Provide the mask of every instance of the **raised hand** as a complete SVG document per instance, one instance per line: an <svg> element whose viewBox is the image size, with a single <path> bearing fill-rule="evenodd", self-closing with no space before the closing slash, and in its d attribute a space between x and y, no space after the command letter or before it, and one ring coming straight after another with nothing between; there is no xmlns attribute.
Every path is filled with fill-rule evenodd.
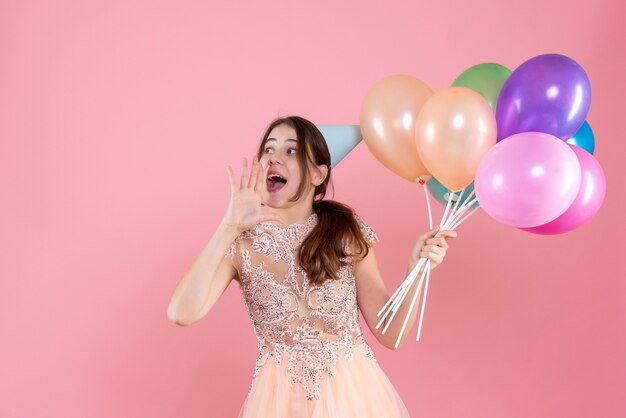
<svg viewBox="0 0 626 418"><path fill-rule="evenodd" d="M256 158L252 158L252 166L249 174L248 169L248 161L244 157L241 177L239 183L236 182L232 168L228 165L228 172L231 189L231 197L224 221L228 225L234 227L240 233L256 225L261 222L270 221L276 221L282 224L282 219L278 214L269 212L265 213L261 211L262 203L261 192L265 186L268 167L263 168Z"/></svg>

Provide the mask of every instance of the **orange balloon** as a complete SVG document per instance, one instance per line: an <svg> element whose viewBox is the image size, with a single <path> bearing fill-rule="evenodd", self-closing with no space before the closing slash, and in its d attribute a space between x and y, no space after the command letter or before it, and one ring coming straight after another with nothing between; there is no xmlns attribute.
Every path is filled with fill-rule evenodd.
<svg viewBox="0 0 626 418"><path fill-rule="evenodd" d="M363 139L374 156L386 167L402 177L410 181L419 181L421 177L430 176L429 172L421 161L415 145L415 122L422 107L429 97L433 96L433 90L419 79L406 75L392 75L377 82L368 92L361 107L360 120L360 126Z"/></svg>
<svg viewBox="0 0 626 418"><path fill-rule="evenodd" d="M419 155L425 166L438 181L450 190L455 191L465 188L473 181L477 168L482 158L489 149L496 144L497 138L496 120L491 107L481 95L465 87L450 87L435 93L423 107L416 122L415 131L415 141Z"/></svg>

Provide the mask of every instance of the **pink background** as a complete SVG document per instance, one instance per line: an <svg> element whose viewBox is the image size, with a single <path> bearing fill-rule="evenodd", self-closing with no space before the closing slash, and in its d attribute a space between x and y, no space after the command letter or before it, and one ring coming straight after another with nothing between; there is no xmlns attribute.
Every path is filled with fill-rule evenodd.
<svg viewBox="0 0 626 418"><path fill-rule="evenodd" d="M489 60L513 69L532 56L555 51L577 60L588 73L594 92L589 121L597 137L596 155L609 179L605 204L592 222L567 235L548 237L528 234L499 224L481 212L462 225L443 265L435 271L430 290L421 342L413 342L417 328L399 351L387 351L365 330L379 361L415 417L626 417L626 288L622 249L624 195L622 159L626 152L622 132L625 59L624 3L618 0L598 0L592 4L545 0L503 1L271 2L67 1L1 1L0 6L0 176L2 195L0 226L0 417L230 417L238 412L251 380L257 347L238 287L232 285L210 314L186 329L167 322L166 309L173 289L222 218L229 198L226 164L239 168L241 156L253 154L265 125L277 115L300 114L319 124L358 124L360 106L367 89L382 77L397 73L413 74L437 90L447 87L465 68ZM361 143L335 170L336 199L352 205L377 232L380 268L391 291L403 280L409 249L428 224L422 190L384 169Z"/></svg>

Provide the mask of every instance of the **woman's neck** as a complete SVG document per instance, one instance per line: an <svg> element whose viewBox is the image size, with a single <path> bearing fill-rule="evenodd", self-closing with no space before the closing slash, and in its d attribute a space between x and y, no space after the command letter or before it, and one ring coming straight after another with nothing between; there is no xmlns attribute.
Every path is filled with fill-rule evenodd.
<svg viewBox="0 0 626 418"><path fill-rule="evenodd" d="M279 214L282 218L285 226L293 224L303 224L307 222L307 221L313 213L312 202L302 201L303 202L298 202L292 206L287 208L270 208L270 211Z"/></svg>

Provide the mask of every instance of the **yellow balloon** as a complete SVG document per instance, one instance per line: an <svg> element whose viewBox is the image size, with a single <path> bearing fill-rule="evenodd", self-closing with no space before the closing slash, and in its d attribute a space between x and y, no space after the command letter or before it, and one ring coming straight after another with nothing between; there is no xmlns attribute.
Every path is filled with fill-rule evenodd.
<svg viewBox="0 0 626 418"><path fill-rule="evenodd" d="M418 181L430 175L420 158L415 145L415 122L420 111L425 102L433 95L433 90L422 81L412 76L399 74L387 77L377 82L368 92L362 104L360 116L360 126L363 139L371 152L383 165L400 176L410 181Z"/></svg>
<svg viewBox="0 0 626 418"><path fill-rule="evenodd" d="M421 159L428 170L438 181L450 190L456 191L465 188L473 181L480 161L489 149L496 144L497 138L496 120L492 110L487 101L479 94L465 87L450 87L435 93L423 106L415 125L415 143Z"/></svg>

